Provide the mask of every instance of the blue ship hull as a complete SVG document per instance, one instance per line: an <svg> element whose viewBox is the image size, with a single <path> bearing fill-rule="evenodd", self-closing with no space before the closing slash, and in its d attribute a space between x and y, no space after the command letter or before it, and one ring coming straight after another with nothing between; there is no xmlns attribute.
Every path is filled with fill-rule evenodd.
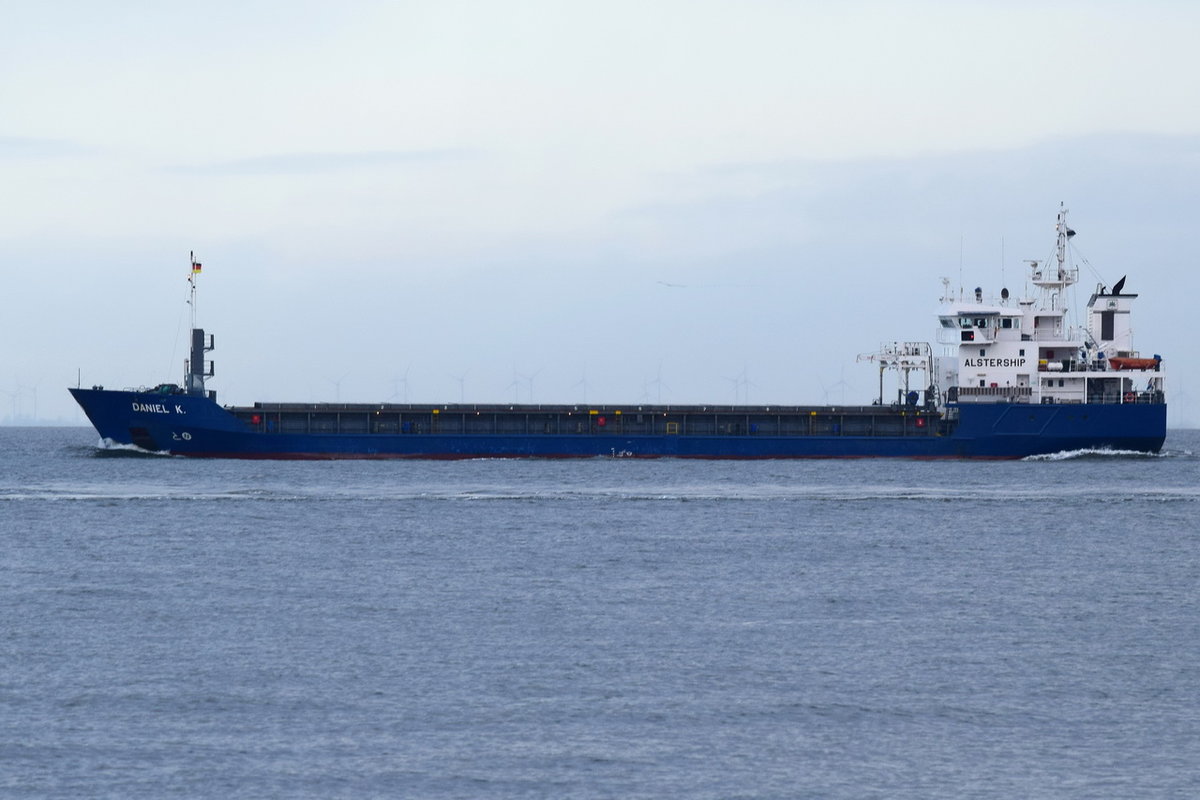
<svg viewBox="0 0 1200 800"><path fill-rule="evenodd" d="M274 459L501 458L659 457L729 459L876 457L924 458L1018 458L1065 451L1103 448L1157 453L1166 438L1166 405L1161 403L1091 404L964 404L948 408L946 415L918 409L816 407L801 409L726 407L718 413L693 407L681 412L664 406L627 411L628 426L621 422L621 411L511 406L491 408L483 415L469 407L371 406L310 406L225 408L203 395L74 388L70 391L106 442L183 456ZM676 428L637 433L634 414L640 418L678 415ZM483 432L468 430L468 422L487 417L492 428ZM887 433L870 433L863 430L869 423ZM749 420L747 425L724 424L722 420ZM532 416L538 417L539 431L530 431ZM522 431L507 431L524 419ZM320 432L322 424L337 430Z"/></svg>

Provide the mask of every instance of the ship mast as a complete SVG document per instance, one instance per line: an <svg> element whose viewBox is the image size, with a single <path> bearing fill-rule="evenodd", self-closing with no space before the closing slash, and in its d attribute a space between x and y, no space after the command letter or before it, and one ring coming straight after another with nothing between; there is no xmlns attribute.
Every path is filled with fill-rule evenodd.
<svg viewBox="0 0 1200 800"><path fill-rule="evenodd" d="M205 378L214 376L215 368L214 362L208 362L206 371L204 354L214 348L214 341L211 335L206 338L204 330L197 327L197 279L202 269L201 263L196 260L193 250L190 254L190 269L188 281L190 289L189 298L191 325L191 355L185 366L185 392L190 395L206 395Z"/></svg>
<svg viewBox="0 0 1200 800"><path fill-rule="evenodd" d="M1050 309L1061 309L1063 305L1063 294L1067 288L1075 284L1078 278L1078 268L1068 264L1066 251L1069 240L1076 232L1068 227L1066 220L1067 210L1061 203L1057 217L1056 230L1055 265L1045 264L1034 261L1029 262L1032 268L1032 283L1041 289Z"/></svg>
<svg viewBox="0 0 1200 800"><path fill-rule="evenodd" d="M190 308L190 329L195 329L197 320L197 308L196 303L197 293L197 277L201 269L201 265L195 260L194 251L190 251L190 267L188 280L190 291L188 303Z"/></svg>

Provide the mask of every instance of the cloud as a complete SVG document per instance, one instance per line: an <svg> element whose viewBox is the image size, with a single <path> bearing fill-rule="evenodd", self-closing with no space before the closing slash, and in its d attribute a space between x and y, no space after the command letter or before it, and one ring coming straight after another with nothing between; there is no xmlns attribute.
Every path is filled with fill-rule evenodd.
<svg viewBox="0 0 1200 800"><path fill-rule="evenodd" d="M478 157L481 151L464 148L441 148L441 149L328 153L300 153L258 156L215 162L170 166L167 171L203 175L289 175L322 173L394 166L456 161Z"/></svg>
<svg viewBox="0 0 1200 800"><path fill-rule="evenodd" d="M19 159L56 158L93 154L94 149L80 143L68 140L28 137L12 137L0 136L0 159Z"/></svg>

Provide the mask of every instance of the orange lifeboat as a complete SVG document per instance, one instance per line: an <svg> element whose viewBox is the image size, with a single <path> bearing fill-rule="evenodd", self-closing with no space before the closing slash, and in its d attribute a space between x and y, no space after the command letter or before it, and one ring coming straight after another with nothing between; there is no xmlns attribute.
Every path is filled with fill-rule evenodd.
<svg viewBox="0 0 1200 800"><path fill-rule="evenodd" d="M1160 359L1152 358L1112 357L1107 360L1112 369L1117 370L1139 370L1156 369Z"/></svg>

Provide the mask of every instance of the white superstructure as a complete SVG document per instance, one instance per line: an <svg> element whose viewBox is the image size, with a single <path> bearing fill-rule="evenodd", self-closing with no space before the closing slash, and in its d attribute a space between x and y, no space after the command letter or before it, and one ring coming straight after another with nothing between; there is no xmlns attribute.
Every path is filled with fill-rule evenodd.
<svg viewBox="0 0 1200 800"><path fill-rule="evenodd" d="M981 289L975 289L973 301L943 299L938 340L948 354L937 357L937 381L949 402L968 403L1010 402L1060 404L1162 402L1165 378L1159 355L1143 359L1132 346L1131 306L1138 295L1124 292L1124 277L1111 289L1099 284L1087 304L1085 324L1077 327L1068 317L1067 290L1079 280L1078 268L1068 263L1069 240L1076 234L1066 224L1066 208L1060 208L1056 224L1057 240L1055 257L1049 262L1030 261L1030 282L1037 290L1037 296L1013 301L1008 290L1002 288L999 299L985 300Z"/></svg>
<svg viewBox="0 0 1200 800"><path fill-rule="evenodd" d="M918 343L894 343L882 346L879 353L863 357L879 363L881 371L880 403L884 402L882 376L884 369L902 371L904 385L898 394L898 402L943 407L949 404L1004 403L1075 404L1164 403L1165 377L1160 356L1142 357L1133 347L1132 306L1138 295L1124 291L1125 277L1111 288L1099 284L1087 303L1084 323L1075 325L1069 317L1068 290L1078 282L1079 270L1068 259L1069 242L1076 233L1066 225L1067 209L1059 208L1056 227L1057 241L1053 259L1029 262L1029 283L1035 290L1032 297L1014 298L1005 287L997 297L985 297L980 287L967 297L952 297L946 278L939 317L940 327L937 338L943 353L933 357L931 349ZM916 369L928 376L921 400L909 388L909 373Z"/></svg>

